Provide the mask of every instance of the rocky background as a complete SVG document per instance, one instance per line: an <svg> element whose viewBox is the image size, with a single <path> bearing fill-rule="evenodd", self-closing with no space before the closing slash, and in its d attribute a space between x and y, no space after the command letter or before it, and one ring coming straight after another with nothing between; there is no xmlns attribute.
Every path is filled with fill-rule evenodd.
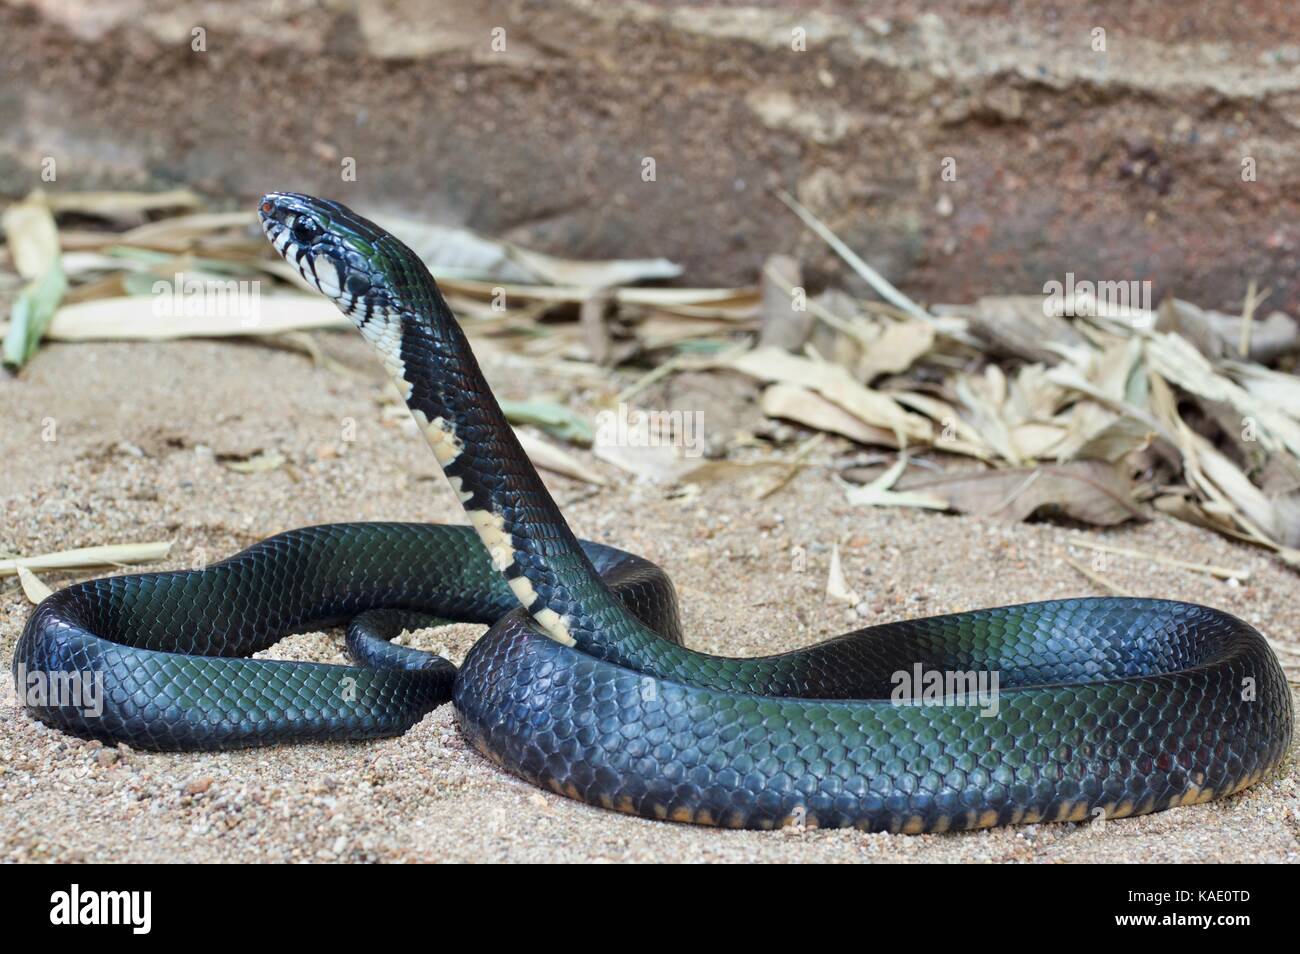
<svg viewBox="0 0 1300 954"><path fill-rule="evenodd" d="M666 256L685 265L682 283L752 283L769 253L790 252L804 263L807 282L856 282L773 194L790 191L895 283L925 302L963 301L996 292L1038 292L1049 279L1150 280L1156 301L1168 294L1236 312L1251 278L1272 293L1267 307L1294 311L1299 302L1296 147L1300 147L1300 25L1284 0L1189 4L1180 0L1039 3L1010 0L731 3L453 0L292 0L156 5L136 0L0 0L0 191L15 198L38 184L51 158L58 174L46 189L191 187L245 205L268 188L295 188L386 206L575 257ZM347 159L355 160L355 182L340 176Z"/></svg>

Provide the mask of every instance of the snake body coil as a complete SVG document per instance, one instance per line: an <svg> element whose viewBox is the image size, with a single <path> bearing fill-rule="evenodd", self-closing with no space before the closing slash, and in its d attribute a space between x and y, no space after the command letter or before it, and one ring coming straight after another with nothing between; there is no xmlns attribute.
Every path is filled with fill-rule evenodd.
<svg viewBox="0 0 1300 954"><path fill-rule="evenodd" d="M338 524L284 532L203 571L138 574L79 583L49 596L31 616L13 656L20 697L40 720L78 734L154 749L211 749L308 739L364 738L399 733L451 697L462 729L478 750L513 773L578 800L642 816L733 827L767 828L791 823L914 832L1143 813L1224 796L1253 783L1278 765L1293 733L1290 694L1277 660L1260 634L1239 619L1201 605L1142 599L1070 599L870 626L799 651L748 660L709 656L682 647L672 585L658 568L636 556L575 538L507 425L458 326L420 260L392 236L335 202L276 192L259 206L265 232L280 254L359 326L394 379L470 518L470 527L400 524ZM286 634L344 621L357 667L246 659ZM489 623L458 672L445 660L387 642L397 632L438 619ZM33 690L63 674L103 681L102 707L95 711ZM972 675L997 679L991 699L985 682L950 680ZM914 674L917 685L900 699L899 686Z"/></svg>

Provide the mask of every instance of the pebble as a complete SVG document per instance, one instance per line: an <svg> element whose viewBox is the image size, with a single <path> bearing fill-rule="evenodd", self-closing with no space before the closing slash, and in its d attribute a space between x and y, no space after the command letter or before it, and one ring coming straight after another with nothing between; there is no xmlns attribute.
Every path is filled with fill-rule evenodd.
<svg viewBox="0 0 1300 954"><path fill-rule="evenodd" d="M193 796L205 793L213 786L215 780L210 776L204 776L189 781L185 786L183 791L185 795Z"/></svg>

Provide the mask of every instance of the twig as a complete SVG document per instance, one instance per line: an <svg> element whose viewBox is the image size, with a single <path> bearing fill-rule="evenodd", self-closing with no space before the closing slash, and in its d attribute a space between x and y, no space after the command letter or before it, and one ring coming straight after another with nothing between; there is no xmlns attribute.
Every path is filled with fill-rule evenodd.
<svg viewBox="0 0 1300 954"><path fill-rule="evenodd" d="M647 373L619 393L615 399L616 403L627 401L650 385L670 374L690 370L707 370L726 361L730 357L749 349L750 345L748 340L721 352L706 356L682 354L670 358Z"/></svg>
<svg viewBox="0 0 1300 954"><path fill-rule="evenodd" d="M833 329L855 339L865 347L870 347L874 342L874 338L857 325L863 323L862 318L855 322L835 314L815 299L808 299L806 303L810 313ZM772 270L765 268L764 275L771 280L787 294L793 294L794 288L783 281L781 277Z"/></svg>
<svg viewBox="0 0 1300 954"><path fill-rule="evenodd" d="M1257 287L1256 279L1252 277L1249 281L1242 312L1242 320L1238 345L1239 354L1244 360L1248 360L1254 312L1257 305L1256 299Z"/></svg>
<svg viewBox="0 0 1300 954"><path fill-rule="evenodd" d="M682 369L685 364L683 360L684 356L679 356L669 359L657 366L627 387L617 395L616 401L621 403L629 400L650 385L663 378Z"/></svg>
<svg viewBox="0 0 1300 954"><path fill-rule="evenodd" d="M789 463L787 471L782 475L769 487L755 495L755 500L762 500L766 499L785 487L802 468L807 457L812 451L824 441L826 433L818 433L806 441L797 448Z"/></svg>
<svg viewBox="0 0 1300 954"><path fill-rule="evenodd" d="M1100 575L1095 573L1084 566L1067 557L1065 561L1070 567L1095 584L1109 591L1115 595L1128 597L1132 595Z"/></svg>
<svg viewBox="0 0 1300 954"><path fill-rule="evenodd" d="M1145 559L1162 564L1205 573L1224 580L1235 578L1241 582L1250 578L1250 571L1242 568L1235 568L1185 561L1159 554L1148 553L1138 550L1108 545L1082 539L1072 538L1069 543L1085 548L1107 553Z"/></svg>
<svg viewBox="0 0 1300 954"><path fill-rule="evenodd" d="M785 204L813 231L818 235L861 277L884 299L914 317L932 324L936 323L935 318L900 291L852 250L829 228L793 197L782 189L775 194Z"/></svg>
<svg viewBox="0 0 1300 954"><path fill-rule="evenodd" d="M990 510L990 514L996 514L1008 507L1032 485L1041 476L1042 470L1036 468L1023 480L995 507Z"/></svg>

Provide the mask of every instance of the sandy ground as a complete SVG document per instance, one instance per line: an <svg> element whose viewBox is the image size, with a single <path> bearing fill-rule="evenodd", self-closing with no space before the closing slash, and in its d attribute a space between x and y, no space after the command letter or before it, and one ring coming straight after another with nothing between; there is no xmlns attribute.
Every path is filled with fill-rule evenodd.
<svg viewBox="0 0 1300 954"><path fill-rule="evenodd" d="M1297 861L1300 819L1294 751L1278 775L1227 801L1094 826L1066 824L922 837L839 831L729 832L641 820L590 808L535 789L495 768L466 746L446 706L400 738L364 743L295 746L221 754L163 754L107 749L47 729L22 713L8 690L0 703L0 856L7 860L112 861L450 860L493 861ZM379 411L389 395L362 341L326 335L326 347L358 374L316 368L303 356L256 345L205 342L48 346L20 380L0 380L6 422L0 434L0 547L27 554L95 544L171 539L170 568L210 562L283 528L328 521L385 519L462 521L424 445ZM548 480L578 533L641 553L663 564L679 587L691 646L738 656L792 648L865 623L999 604L1100 592L1064 562L1094 557L1067 544L1077 530L1049 524L1011 526L923 512L851 509L823 466L759 504L736 482L703 484L698 493L673 496L597 463L613 486L597 493L561 477ZM1134 593L1207 602L1249 620L1282 647L1300 651L1296 577L1262 553L1162 518L1104 534L1114 544L1249 569L1250 579L1241 586L1132 558L1110 557L1105 576ZM0 583L0 653L6 666L30 607L13 579ZM484 366L500 392L513 398L570 385L506 367L489 357ZM339 633L294 637L274 649L276 656L344 661ZM824 591L831 542L841 543L849 582L863 597L857 608L827 602ZM262 473L236 474L221 461L260 450L284 453L288 466ZM477 630L460 626L419 636L418 644L444 648L459 661ZM732 427L720 404L705 399L706 426ZM356 441L340 439L351 418ZM791 548L807 553L802 570Z"/></svg>

